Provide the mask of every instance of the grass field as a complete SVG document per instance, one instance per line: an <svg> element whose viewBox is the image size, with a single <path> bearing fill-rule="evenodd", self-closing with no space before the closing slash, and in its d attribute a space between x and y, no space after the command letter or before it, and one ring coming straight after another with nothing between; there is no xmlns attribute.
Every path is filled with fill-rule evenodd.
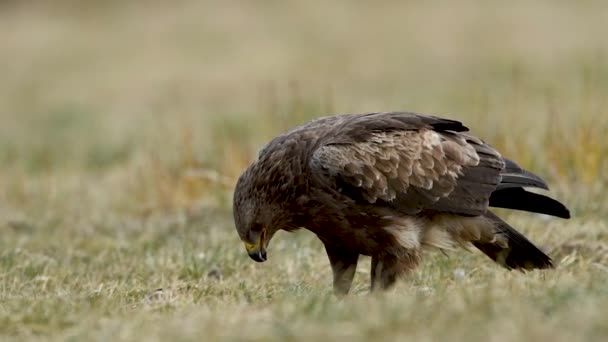
<svg viewBox="0 0 608 342"><path fill-rule="evenodd" d="M432 2L267 1L267 2L58 1L48 2L0 2L0 340L207 341L367 340L568 341L602 341L608 339L608 129L608 5L599 1L514 1L507 4L492 1ZM339 301L331 293L331 273L321 244L308 232L277 234L269 251L269 261L258 265L248 258L234 230L230 200L235 180L265 142L285 130L314 117L336 113L407 110L461 119L474 133L549 181L553 196L569 205L574 218L568 221L512 212L500 213L554 258L556 270L524 274L502 270L479 252L427 253L418 271L388 294L368 295L369 259L360 264L353 295Z"/></svg>

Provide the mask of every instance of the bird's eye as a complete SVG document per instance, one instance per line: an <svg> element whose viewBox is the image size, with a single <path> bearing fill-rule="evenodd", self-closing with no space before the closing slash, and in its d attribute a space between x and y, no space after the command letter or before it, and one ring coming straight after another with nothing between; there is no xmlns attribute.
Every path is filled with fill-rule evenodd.
<svg viewBox="0 0 608 342"><path fill-rule="evenodd" d="M263 231L263 225L259 223L254 223L252 226L251 231L259 233L259 232Z"/></svg>

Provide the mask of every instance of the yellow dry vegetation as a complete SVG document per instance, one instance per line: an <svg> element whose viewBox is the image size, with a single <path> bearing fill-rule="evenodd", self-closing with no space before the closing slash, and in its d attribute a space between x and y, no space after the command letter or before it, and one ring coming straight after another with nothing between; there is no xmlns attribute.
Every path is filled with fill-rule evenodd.
<svg viewBox="0 0 608 342"><path fill-rule="evenodd" d="M608 5L600 1L402 1L140 1L3 1L0 5L0 334L2 340L220 341L357 340L602 341L608 337L608 200L605 192L608 188ZM552 195L570 206L574 218L568 221L521 213L500 213L555 258L556 270L524 274L502 270L480 253L428 253L419 270L387 295L368 296L368 260L360 265L353 295L340 301L331 295L331 274L321 245L310 233L278 234L269 250L269 262L257 265L248 259L233 228L230 197L237 177L267 140L310 118L337 113L406 110L459 119L506 155L549 180Z"/></svg>

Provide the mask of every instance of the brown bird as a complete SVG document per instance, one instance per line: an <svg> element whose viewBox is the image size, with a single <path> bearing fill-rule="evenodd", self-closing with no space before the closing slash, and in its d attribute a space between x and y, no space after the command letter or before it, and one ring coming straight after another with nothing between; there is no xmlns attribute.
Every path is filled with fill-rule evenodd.
<svg viewBox="0 0 608 342"><path fill-rule="evenodd" d="M235 188L233 212L237 231L252 259L261 263L267 259L266 248L277 230L293 231L302 227L312 231L324 244L333 272L333 284L336 294L345 294L349 291L360 255L371 256L371 290L390 288L398 278L413 270L419 263L423 246L444 249L474 246L505 268L526 270L552 268L552 260L519 232L488 210L491 206L546 214L564 218L570 218L569 210L558 201L542 195L526 191L525 187L549 189L542 179L500 155L494 148L468 133L468 128L458 121L406 112L347 114L320 118L296 128L270 141L240 177Z"/></svg>

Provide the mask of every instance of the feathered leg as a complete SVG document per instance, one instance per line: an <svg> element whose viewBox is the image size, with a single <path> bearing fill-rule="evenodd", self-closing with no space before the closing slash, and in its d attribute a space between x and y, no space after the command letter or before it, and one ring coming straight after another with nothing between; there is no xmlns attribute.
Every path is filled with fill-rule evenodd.
<svg viewBox="0 0 608 342"><path fill-rule="evenodd" d="M371 271L371 291L386 290L392 287L399 278L405 275L419 264L420 260L419 250L399 248L399 253L390 253L384 252L372 256Z"/></svg>
<svg viewBox="0 0 608 342"><path fill-rule="evenodd" d="M334 292L338 295L345 295L349 292L355 273L358 261L359 254L358 253L342 249L342 248L325 243L325 248L332 268L333 276L333 284Z"/></svg>

